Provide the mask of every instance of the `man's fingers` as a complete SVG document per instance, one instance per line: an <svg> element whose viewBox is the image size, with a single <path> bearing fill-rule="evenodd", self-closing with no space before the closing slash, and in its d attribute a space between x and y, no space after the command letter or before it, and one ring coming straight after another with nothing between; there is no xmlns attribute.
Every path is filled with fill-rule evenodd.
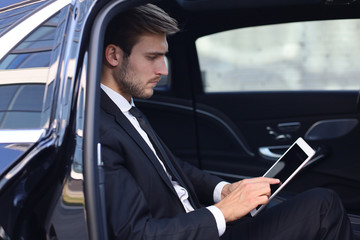
<svg viewBox="0 0 360 240"><path fill-rule="evenodd" d="M259 196L258 199L258 205L262 205L267 204L269 200L269 196L261 195L263 196Z"/></svg>
<svg viewBox="0 0 360 240"><path fill-rule="evenodd" d="M258 178L254 178L242 180L245 182L245 181L249 183L264 182L271 184L279 184L280 182L280 180L275 178L260 177L256 177Z"/></svg>
<svg viewBox="0 0 360 240"><path fill-rule="evenodd" d="M271 192L270 184L266 182L262 182L258 183L253 183L251 187L253 190L253 194L257 196L270 196Z"/></svg>
<svg viewBox="0 0 360 240"><path fill-rule="evenodd" d="M261 181L268 182L266 183L273 184L279 184L280 182L280 180L275 178L260 177Z"/></svg>

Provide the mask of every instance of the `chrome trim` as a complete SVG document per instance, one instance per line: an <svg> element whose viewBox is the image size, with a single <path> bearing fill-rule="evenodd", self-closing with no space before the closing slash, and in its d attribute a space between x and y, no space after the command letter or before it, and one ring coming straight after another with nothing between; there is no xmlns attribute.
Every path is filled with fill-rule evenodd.
<svg viewBox="0 0 360 240"><path fill-rule="evenodd" d="M225 127L231 135L235 138L238 143L247 154L251 156L255 156L255 154L248 149L242 141L227 123L220 118L215 115L205 111L196 109L196 112L203 115L207 116L215 120ZM149 100L144 101L140 100L136 100L139 102L148 102L148 103L160 105L172 107L185 110L192 111L194 110L192 109L194 108L181 105L171 103L167 103Z"/></svg>
<svg viewBox="0 0 360 240"><path fill-rule="evenodd" d="M103 166L103 163L101 155L101 143L98 143L97 146L97 160L98 166Z"/></svg>
<svg viewBox="0 0 360 240"><path fill-rule="evenodd" d="M72 0L59 0L46 6L20 23L0 38L0 60L20 42L24 38L42 23L45 21L58 11L64 7L72 2Z"/></svg>
<svg viewBox="0 0 360 240"><path fill-rule="evenodd" d="M274 161L278 160L282 155L282 154L275 153L271 150L276 150L283 149L285 154L285 151L291 146L289 145L284 145L280 146L267 146L259 147L259 151L260 155L269 160Z"/></svg>
<svg viewBox="0 0 360 240"><path fill-rule="evenodd" d="M270 149L270 147L260 147L259 149L259 153L263 156L267 158L267 159L274 160L279 159L277 158L281 157L281 154L277 154L272 152Z"/></svg>
<svg viewBox="0 0 360 240"><path fill-rule="evenodd" d="M38 141L39 139L45 135L45 130L43 129L22 129L20 130L0 130L0 143L34 143Z"/></svg>

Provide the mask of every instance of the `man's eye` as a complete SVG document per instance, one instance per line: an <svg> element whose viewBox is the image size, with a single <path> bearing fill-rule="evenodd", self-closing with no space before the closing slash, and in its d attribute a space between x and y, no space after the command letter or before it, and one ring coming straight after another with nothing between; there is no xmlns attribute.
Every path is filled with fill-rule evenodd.
<svg viewBox="0 0 360 240"><path fill-rule="evenodd" d="M150 60L155 60L157 56L154 56L150 55L152 56L148 56L146 57Z"/></svg>

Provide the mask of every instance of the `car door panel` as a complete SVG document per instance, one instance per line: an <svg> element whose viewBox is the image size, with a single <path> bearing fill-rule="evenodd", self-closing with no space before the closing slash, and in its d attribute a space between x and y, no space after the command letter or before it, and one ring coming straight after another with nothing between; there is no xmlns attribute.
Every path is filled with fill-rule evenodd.
<svg viewBox="0 0 360 240"><path fill-rule="evenodd" d="M199 150L203 167L217 174L230 177L235 180L234 176L246 176L253 177L262 175L297 137L304 137L314 149L318 152L314 162L308 165L285 190L296 193L314 187L328 187L337 191L342 197L347 208L354 212L359 212L359 207L355 203L358 199L357 190L360 186L360 178L357 173L360 169L358 158L359 154L358 143L360 139L359 117L357 103L358 91L328 92L242 93L207 94L199 95L196 100L196 106L210 106L223 114L227 119L233 123L243 142L250 150L254 156L239 153L239 146L227 144L227 138L213 130L214 126L199 126ZM202 116L197 115L199 124L203 122ZM274 153L272 157L267 156L268 152ZM213 138L209 137L210 131Z"/></svg>

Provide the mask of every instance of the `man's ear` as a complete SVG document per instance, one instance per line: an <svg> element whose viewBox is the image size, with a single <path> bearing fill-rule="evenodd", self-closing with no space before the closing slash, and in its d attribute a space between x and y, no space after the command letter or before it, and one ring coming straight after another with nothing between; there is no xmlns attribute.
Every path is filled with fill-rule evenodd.
<svg viewBox="0 0 360 240"><path fill-rule="evenodd" d="M106 46L105 51L105 58L107 63L113 67L115 67L120 64L123 58L123 53L121 49L117 46L113 44L110 44Z"/></svg>

